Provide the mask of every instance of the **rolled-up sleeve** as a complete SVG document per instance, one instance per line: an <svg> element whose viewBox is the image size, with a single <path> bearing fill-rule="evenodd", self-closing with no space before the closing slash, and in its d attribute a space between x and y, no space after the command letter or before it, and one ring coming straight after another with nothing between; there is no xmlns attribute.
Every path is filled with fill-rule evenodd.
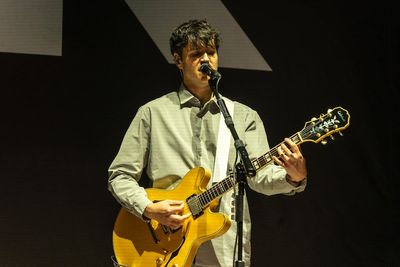
<svg viewBox="0 0 400 267"><path fill-rule="evenodd" d="M150 117L145 108L141 107L138 111L130 125L124 137L118 153L111 164L108 171L109 176L108 183L108 189L120 204L136 216L142 217L145 208L151 202L147 197L145 189L137 184L140 178L144 168L146 165L149 151L150 127Z"/></svg>

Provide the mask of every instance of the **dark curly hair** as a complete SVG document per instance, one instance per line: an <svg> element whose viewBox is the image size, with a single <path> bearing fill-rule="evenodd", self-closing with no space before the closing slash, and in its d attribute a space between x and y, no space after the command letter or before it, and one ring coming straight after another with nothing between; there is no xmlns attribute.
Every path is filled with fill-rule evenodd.
<svg viewBox="0 0 400 267"><path fill-rule="evenodd" d="M194 19L196 20L190 20L180 25L174 29L172 33L169 41L170 45L171 54L177 53L181 57L183 49L188 43L194 46L195 48L200 47L214 47L218 50L221 40L219 32L210 25L205 19L200 20Z"/></svg>

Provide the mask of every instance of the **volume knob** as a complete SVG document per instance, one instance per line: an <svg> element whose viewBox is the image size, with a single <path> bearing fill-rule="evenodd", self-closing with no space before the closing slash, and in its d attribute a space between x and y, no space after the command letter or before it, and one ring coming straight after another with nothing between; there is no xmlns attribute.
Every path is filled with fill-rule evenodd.
<svg viewBox="0 0 400 267"><path fill-rule="evenodd" d="M157 258L156 262L157 266L161 266L162 262L163 264L163 260L160 256L159 258Z"/></svg>

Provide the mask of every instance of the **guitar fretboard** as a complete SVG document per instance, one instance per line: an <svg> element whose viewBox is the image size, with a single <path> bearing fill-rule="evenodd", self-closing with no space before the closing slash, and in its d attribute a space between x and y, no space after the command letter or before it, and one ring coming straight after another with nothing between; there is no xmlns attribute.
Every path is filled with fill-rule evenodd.
<svg viewBox="0 0 400 267"><path fill-rule="evenodd" d="M203 208L209 204L212 201L231 189L235 186L236 182L234 177L228 176L219 182L213 185L213 186L197 196L198 204ZM278 157L278 148L283 142L274 147L268 152L258 158L251 161L256 170L257 171L269 164L272 163L273 159L272 157L274 156ZM293 142L297 144L301 143L303 139L302 139L305 134L306 136L310 128L306 127L303 131L296 133L290 137L289 137Z"/></svg>
<svg viewBox="0 0 400 267"><path fill-rule="evenodd" d="M235 184L236 183L234 177L228 176L219 182L213 185L213 186L197 196L201 206L204 208L206 206L213 200L220 196L231 189Z"/></svg>
<svg viewBox="0 0 400 267"><path fill-rule="evenodd" d="M256 171L260 170L260 169L269 164L272 163L273 159L273 156L279 157L278 149L283 142L274 147L269 151L263 155L253 160L252 161L253 166L255 167ZM301 134L302 133L298 132L295 134L288 138L296 144L298 144L302 142Z"/></svg>

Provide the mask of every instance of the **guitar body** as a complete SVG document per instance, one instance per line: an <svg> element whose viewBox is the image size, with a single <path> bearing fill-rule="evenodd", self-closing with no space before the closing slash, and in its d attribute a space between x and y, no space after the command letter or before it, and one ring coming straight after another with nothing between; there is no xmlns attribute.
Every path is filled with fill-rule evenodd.
<svg viewBox="0 0 400 267"><path fill-rule="evenodd" d="M164 226L153 220L149 223L145 222L132 214L123 207L118 214L114 227L113 236L113 241L114 253L119 264L129 267L190 267L199 247L203 242L222 235L229 229L231 222L225 214L212 212L211 208L218 203L218 198L209 204L209 206L204 209L202 214L195 218L192 216L187 219L180 229L172 230ZM186 199L194 194L198 195L206 190L206 187L210 179L210 173L203 168L198 167L189 171L184 177L179 185L174 190L156 189L154 188L146 189L149 199L156 202L167 199L185 201L184 213L189 212L189 208L186 203Z"/></svg>

